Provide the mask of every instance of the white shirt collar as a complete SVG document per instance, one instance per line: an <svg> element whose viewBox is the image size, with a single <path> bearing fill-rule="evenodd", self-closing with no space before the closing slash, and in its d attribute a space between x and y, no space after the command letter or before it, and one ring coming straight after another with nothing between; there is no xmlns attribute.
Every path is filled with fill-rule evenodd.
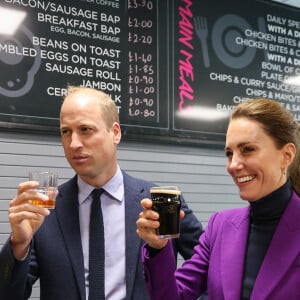
<svg viewBox="0 0 300 300"><path fill-rule="evenodd" d="M122 202L124 198L124 190L123 175L121 171L119 165L115 174L102 188L114 199L120 202ZM81 179L80 176L77 176L78 192L78 197L79 205L81 205L88 197L92 191L93 191L94 187L88 184Z"/></svg>

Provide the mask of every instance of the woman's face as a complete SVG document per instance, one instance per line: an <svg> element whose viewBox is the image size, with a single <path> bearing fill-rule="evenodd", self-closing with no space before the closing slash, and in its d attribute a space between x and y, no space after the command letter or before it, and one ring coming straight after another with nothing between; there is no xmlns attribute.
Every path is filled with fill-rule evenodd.
<svg viewBox="0 0 300 300"><path fill-rule="evenodd" d="M272 138L265 133L262 126L259 122L245 118L238 118L230 121L226 137L226 146L225 150L227 158L227 171L232 177L240 192L240 197L245 200L251 201L255 201L269 194L283 185L286 181L286 170L293 156L289 151L289 147L293 147L293 144L287 144L281 149L277 149Z"/></svg>

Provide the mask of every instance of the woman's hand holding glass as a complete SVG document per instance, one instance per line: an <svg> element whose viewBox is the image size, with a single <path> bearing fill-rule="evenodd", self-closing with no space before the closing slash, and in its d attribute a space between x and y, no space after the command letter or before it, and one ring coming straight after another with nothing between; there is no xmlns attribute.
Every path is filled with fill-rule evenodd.
<svg viewBox="0 0 300 300"><path fill-rule="evenodd" d="M157 249L161 249L167 245L168 239L162 239L156 234L156 230L160 225L158 220L160 215L152 209L152 200L150 199L146 198L141 200L141 205L144 209L139 215L139 217L136 223L137 225L137 231L138 236L142 239L151 247ZM181 209L180 214L180 218L184 218L184 213Z"/></svg>

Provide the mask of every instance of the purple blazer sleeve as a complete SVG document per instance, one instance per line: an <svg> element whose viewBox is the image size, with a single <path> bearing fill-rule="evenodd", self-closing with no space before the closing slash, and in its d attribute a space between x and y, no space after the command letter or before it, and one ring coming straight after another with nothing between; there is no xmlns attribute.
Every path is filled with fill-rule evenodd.
<svg viewBox="0 0 300 300"><path fill-rule="evenodd" d="M185 261L181 267L175 271L176 266L169 241L167 246L151 259L147 255L147 249L144 247L142 252L146 282L152 300L196 300L207 287L209 300L240 300L244 262L249 226L249 206L220 212L213 215L210 219L204 233L200 236L199 243L195 248L194 254L189 260ZM300 197L294 192L292 197L277 226L256 279L250 300L263 299L270 299L274 300L289 299L300 300L300 224L299 220L300 210Z"/></svg>
<svg viewBox="0 0 300 300"><path fill-rule="evenodd" d="M152 258L149 258L147 249L145 245L143 246L142 257L144 265L144 269L147 286L151 299L156 300L160 299L169 300L185 299L186 300L195 300L206 290L207 284L207 278L209 255L209 245L207 232L210 230L208 229L201 235L199 244L195 248L194 255L188 260L184 262L182 268L176 270L176 260L175 260L170 240L167 246Z"/></svg>

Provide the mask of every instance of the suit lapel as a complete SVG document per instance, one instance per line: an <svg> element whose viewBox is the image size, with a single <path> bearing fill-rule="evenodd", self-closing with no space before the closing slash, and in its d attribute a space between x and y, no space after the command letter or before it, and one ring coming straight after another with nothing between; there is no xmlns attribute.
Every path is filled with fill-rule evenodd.
<svg viewBox="0 0 300 300"><path fill-rule="evenodd" d="M136 233L136 222L139 214L142 210L140 203L141 199L149 196L149 188L141 185L137 180L127 174L123 172L124 180L124 185L125 189L124 193L125 205L125 211L126 221L125 225L126 237L126 281L127 299L131 299L132 291L137 270L137 266L141 263L140 252L142 242Z"/></svg>
<svg viewBox="0 0 300 300"><path fill-rule="evenodd" d="M284 275L288 271L296 257L299 255L300 249L300 225L299 221L300 207L300 198L294 193L287 208L286 209L278 225L266 254L265 258L261 267L254 286L251 299L258 299L258 297L262 299L267 299L272 290L278 285Z"/></svg>
<svg viewBox="0 0 300 300"><path fill-rule="evenodd" d="M243 273L245 253L249 228L249 206L241 209L237 210L238 213L234 215L231 219L225 221L223 225L222 233L221 255L220 253L221 261L221 276L223 284L224 299L229 299L231 300L240 299L241 287ZM233 273L232 270L236 270Z"/></svg>
<svg viewBox="0 0 300 300"><path fill-rule="evenodd" d="M83 260L83 255L82 251L80 229L79 225L78 196L77 178L75 175L71 180L64 184L59 188L59 195L57 201L55 210L62 235L63 235L66 247L80 292L81 298L85 299L84 265Z"/></svg>

